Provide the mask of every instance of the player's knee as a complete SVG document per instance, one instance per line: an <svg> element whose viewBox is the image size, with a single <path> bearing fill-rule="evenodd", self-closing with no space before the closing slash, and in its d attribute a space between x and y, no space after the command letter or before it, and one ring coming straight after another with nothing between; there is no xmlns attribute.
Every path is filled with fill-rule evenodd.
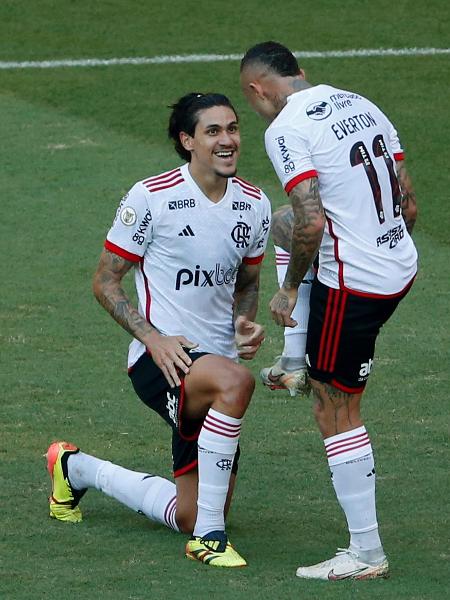
<svg viewBox="0 0 450 600"><path fill-rule="evenodd" d="M234 413L239 413L243 415L248 406L255 387L255 381L253 376L249 370L237 364L236 367L222 383L222 388L219 393L220 401L224 404Z"/></svg>

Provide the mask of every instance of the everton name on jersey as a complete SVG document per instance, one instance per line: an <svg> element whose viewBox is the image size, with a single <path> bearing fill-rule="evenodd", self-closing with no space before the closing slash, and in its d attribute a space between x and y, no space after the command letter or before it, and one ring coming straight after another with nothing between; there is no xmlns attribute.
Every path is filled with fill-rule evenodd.
<svg viewBox="0 0 450 600"><path fill-rule="evenodd" d="M199 346L195 351L212 353L235 359L237 355L234 338L233 311L233 296L238 269L242 262L253 264L260 262L263 258L269 232L271 214L269 200L261 190L238 177L228 178L225 196L217 203L210 201L203 193L190 175L188 165L141 181L135 184L122 200L105 243L106 249L136 263L135 277L140 313L163 335L182 335ZM132 366L146 349L142 343L134 339L130 345L128 365Z"/></svg>
<svg viewBox="0 0 450 600"><path fill-rule="evenodd" d="M378 107L362 96L325 85L320 85L292 94L287 100L287 104L265 132L266 149L281 182L288 194L300 181L318 176L319 191L326 214L326 225L320 249L318 278L324 285L366 296L392 296L401 292L410 282L416 273L417 254L401 214L401 196L395 169L395 160L403 160L403 151L394 127Z"/></svg>

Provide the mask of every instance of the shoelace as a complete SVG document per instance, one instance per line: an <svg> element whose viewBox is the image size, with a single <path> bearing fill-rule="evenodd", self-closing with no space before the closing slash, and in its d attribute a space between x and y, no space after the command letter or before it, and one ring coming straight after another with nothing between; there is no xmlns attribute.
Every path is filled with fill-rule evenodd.
<svg viewBox="0 0 450 600"><path fill-rule="evenodd" d="M348 555L357 560L358 558L357 554L348 548L337 548L337 551L334 557L323 562L323 566L333 566L334 561L336 556L337 557L343 557Z"/></svg>
<svg viewBox="0 0 450 600"><path fill-rule="evenodd" d="M356 559L358 559L358 555L353 551L349 548L337 548L336 556L340 556L349 555L353 558Z"/></svg>

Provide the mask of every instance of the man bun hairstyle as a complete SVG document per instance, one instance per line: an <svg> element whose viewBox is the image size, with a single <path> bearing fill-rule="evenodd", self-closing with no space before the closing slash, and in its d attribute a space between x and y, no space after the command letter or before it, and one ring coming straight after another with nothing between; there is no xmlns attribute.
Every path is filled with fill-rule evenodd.
<svg viewBox="0 0 450 600"><path fill-rule="evenodd" d="M271 41L267 41L256 45L250 48L245 54L241 61L240 69L241 73L249 64L258 63L264 65L282 77L299 75L300 69L296 58L288 48L277 42Z"/></svg>
<svg viewBox="0 0 450 600"><path fill-rule="evenodd" d="M200 111L217 106L225 106L230 108L236 115L236 120L238 120L238 116L236 111L229 99L225 95L213 93L201 94L203 93L192 92L184 96L171 106L172 112L170 116L168 130L168 137L173 140L176 151L181 158L187 162L191 161L191 153L184 148L180 140L180 133L184 132L193 137L199 118Z"/></svg>

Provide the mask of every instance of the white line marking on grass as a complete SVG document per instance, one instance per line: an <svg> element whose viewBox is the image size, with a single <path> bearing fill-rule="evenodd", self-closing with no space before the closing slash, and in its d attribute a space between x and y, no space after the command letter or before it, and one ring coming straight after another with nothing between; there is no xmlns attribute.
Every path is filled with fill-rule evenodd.
<svg viewBox="0 0 450 600"><path fill-rule="evenodd" d="M170 55L150 57L137 57L102 59L98 58L33 61L0 61L0 69L19 69L36 68L43 69L63 67L91 67L125 65L139 65L193 63L232 61L237 61L242 58L242 54L192 54L190 55ZM299 51L293 52L297 58L336 58L402 56L429 56L450 54L450 48L410 48L388 49L378 48L380 49L364 49L321 51Z"/></svg>

